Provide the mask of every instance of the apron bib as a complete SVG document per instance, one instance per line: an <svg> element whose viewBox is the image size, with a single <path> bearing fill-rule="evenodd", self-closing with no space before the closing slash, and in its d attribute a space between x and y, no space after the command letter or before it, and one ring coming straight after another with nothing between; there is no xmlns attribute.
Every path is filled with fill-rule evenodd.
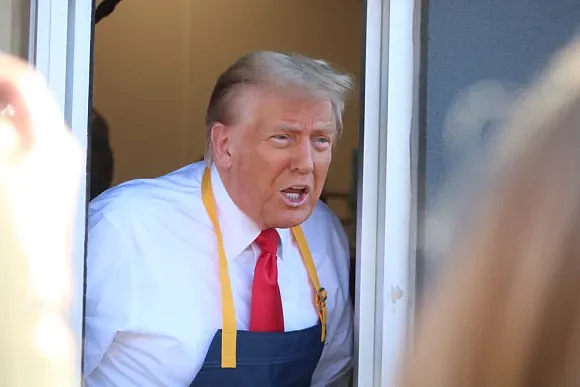
<svg viewBox="0 0 580 387"><path fill-rule="evenodd" d="M204 206L211 220L216 233L219 264L219 275L222 300L222 329L218 330L213 339L201 369L189 387L212 387L216 386L227 387L309 387L312 376L321 356L326 336L326 291L320 285L314 262L303 232L300 225L291 229L297 243L314 292L314 301L318 310L320 323L310 328L289 332L253 332L237 330L232 292L229 278L227 261L212 188L210 169L205 169L202 182L202 195Z"/></svg>

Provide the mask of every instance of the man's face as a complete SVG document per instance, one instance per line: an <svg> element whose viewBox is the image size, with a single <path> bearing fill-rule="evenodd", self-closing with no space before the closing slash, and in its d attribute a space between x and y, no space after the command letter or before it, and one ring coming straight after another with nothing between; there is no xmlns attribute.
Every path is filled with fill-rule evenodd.
<svg viewBox="0 0 580 387"><path fill-rule="evenodd" d="M319 198L326 179L332 156L332 147L337 138L337 130L330 101L308 97L303 94L285 94L280 91L260 89L245 89L238 96L238 117L235 125L221 127L214 136L214 147L216 164L230 195L239 208L263 228L289 228L303 223L311 214Z"/></svg>

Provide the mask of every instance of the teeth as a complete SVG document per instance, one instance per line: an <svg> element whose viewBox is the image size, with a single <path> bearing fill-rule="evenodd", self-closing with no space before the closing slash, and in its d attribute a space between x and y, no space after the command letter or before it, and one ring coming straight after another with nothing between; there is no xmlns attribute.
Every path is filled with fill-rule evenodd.
<svg viewBox="0 0 580 387"><path fill-rule="evenodd" d="M286 197L287 196L290 200L297 200L299 199L301 195L297 193L284 193Z"/></svg>

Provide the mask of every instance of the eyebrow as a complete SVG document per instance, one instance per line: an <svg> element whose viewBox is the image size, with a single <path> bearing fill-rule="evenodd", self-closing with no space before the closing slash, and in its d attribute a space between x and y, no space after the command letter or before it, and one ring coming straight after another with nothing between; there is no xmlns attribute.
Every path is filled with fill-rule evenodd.
<svg viewBox="0 0 580 387"><path fill-rule="evenodd" d="M332 123L318 123L314 125L314 129L328 131L336 130L336 125L335 125Z"/></svg>
<svg viewBox="0 0 580 387"><path fill-rule="evenodd" d="M283 123L275 126L276 129L279 130L294 132L295 131L302 131L302 126L298 124ZM336 130L336 126L330 123L318 123L314 125L313 129L328 132Z"/></svg>

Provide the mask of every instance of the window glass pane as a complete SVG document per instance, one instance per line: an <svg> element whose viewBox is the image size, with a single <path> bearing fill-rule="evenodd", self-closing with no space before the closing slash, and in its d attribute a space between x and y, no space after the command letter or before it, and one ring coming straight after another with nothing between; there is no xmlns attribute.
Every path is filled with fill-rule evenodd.
<svg viewBox="0 0 580 387"><path fill-rule="evenodd" d="M420 163L422 192L418 193L427 214L437 216L432 227L423 227L424 232L420 235L423 245L428 244L417 261L419 293L433 282L440 267L433 251L440 249L440 210L446 203L455 208L447 211L457 213L457 188L476 189L472 180L467 188L462 180L455 185L456 171L472 164L486 145L486 140L501 118L501 108L509 103L499 106L492 104L498 100L510 102L546 64L549 58L579 30L580 8L575 1L535 2L533 7L527 0L471 2L452 0L448 1L429 1L423 40L428 42L423 54L426 60L423 103L423 115ZM478 203L466 203L466 213ZM467 196L466 200L477 196L461 192L461 196ZM454 117L470 117L460 120Z"/></svg>
<svg viewBox="0 0 580 387"><path fill-rule="evenodd" d="M16 55L22 58L28 58L30 20L30 0L0 0L0 50Z"/></svg>

